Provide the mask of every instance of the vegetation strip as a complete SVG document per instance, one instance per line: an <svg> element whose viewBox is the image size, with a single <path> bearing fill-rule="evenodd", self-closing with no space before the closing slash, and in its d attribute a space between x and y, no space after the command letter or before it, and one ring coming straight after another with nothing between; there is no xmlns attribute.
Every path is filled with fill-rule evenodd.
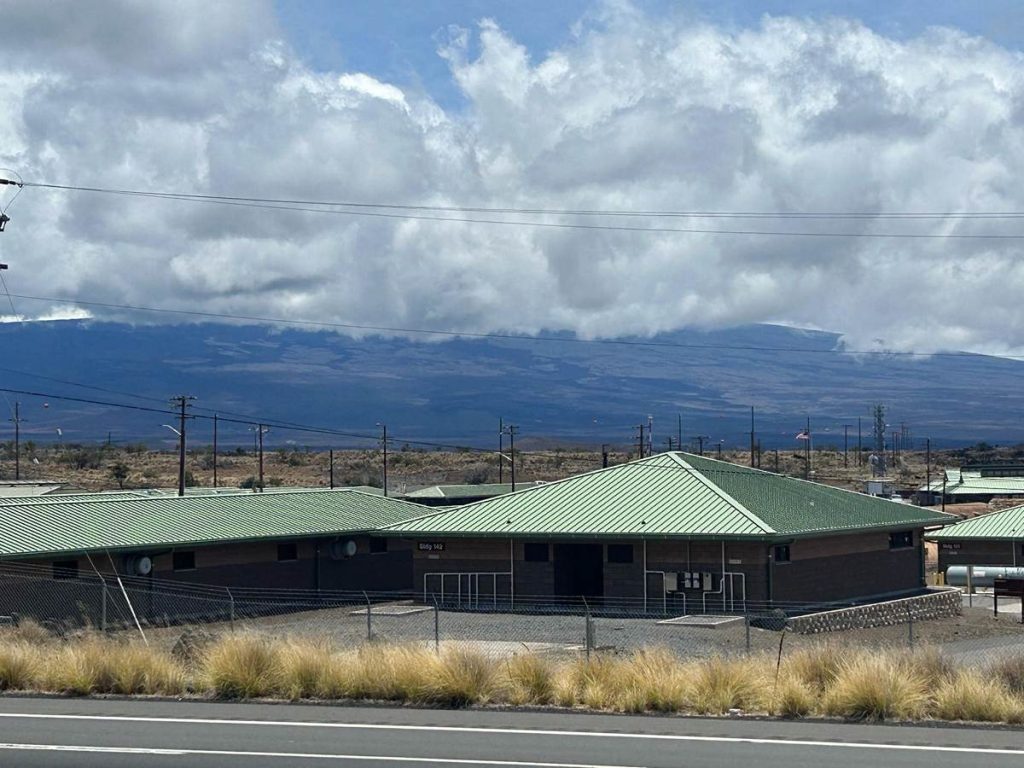
<svg viewBox="0 0 1024 768"><path fill-rule="evenodd" d="M741 712L795 718L815 715L862 720L930 720L1024 723L1024 654L1005 657L979 669L958 665L933 647L910 651L871 651L826 644L793 652L780 662L769 654L685 660L657 647L622 655L603 653L558 659L527 653L497 659L466 648L434 650L425 646L371 644L352 649L336 647L330 640L293 637L274 638L244 631L180 645L173 651L87 634L61 642L23 625L0 641L0 690L83 695L99 694L193 696L225 700L252 699L386 701L457 707L476 705L548 706L628 713L652 712L718 715Z"/></svg>

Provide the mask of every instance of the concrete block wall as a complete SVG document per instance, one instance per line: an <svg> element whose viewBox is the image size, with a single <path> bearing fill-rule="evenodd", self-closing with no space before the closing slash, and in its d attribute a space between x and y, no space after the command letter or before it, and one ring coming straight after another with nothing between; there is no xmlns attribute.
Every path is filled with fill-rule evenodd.
<svg viewBox="0 0 1024 768"><path fill-rule="evenodd" d="M888 626L906 624L911 617L916 621L940 619L961 615L961 592L957 589L940 589L923 595L842 609L817 613L791 618L787 626L790 631L806 634Z"/></svg>

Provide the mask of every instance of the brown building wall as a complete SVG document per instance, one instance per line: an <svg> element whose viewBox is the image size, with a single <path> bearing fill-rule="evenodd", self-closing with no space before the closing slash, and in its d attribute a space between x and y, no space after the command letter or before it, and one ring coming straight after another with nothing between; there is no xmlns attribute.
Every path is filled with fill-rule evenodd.
<svg viewBox="0 0 1024 768"><path fill-rule="evenodd" d="M951 565L990 565L1011 566L1016 564L1024 567L1024 541L975 541L965 540L960 542L950 541L942 541L938 543L938 557L939 568L942 573Z"/></svg>
<svg viewBox="0 0 1024 768"><path fill-rule="evenodd" d="M773 563L771 571L772 598L777 603L798 602L841 601L912 591L924 587L922 530L913 530L913 547L890 549L890 533L886 531L811 539L799 539L789 544L791 561Z"/></svg>

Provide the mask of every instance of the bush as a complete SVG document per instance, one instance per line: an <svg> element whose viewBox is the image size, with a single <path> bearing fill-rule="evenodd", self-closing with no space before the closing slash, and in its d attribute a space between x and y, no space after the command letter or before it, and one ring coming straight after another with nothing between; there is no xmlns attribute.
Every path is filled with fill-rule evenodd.
<svg viewBox="0 0 1024 768"><path fill-rule="evenodd" d="M834 684L826 694L825 709L827 714L866 720L911 719L923 716L927 702L927 681L920 673L890 656L864 653L859 653L841 666Z"/></svg>
<svg viewBox="0 0 1024 768"><path fill-rule="evenodd" d="M268 638L248 633L224 636L210 646L203 661L203 676L212 694L220 698L252 698L272 695L281 690L280 647Z"/></svg>
<svg viewBox="0 0 1024 768"><path fill-rule="evenodd" d="M1004 686L999 682L981 677L978 673L965 671L943 681L935 693L934 716L946 720L960 720L982 722L1003 722L1008 719L1012 708L1012 700Z"/></svg>
<svg viewBox="0 0 1024 768"><path fill-rule="evenodd" d="M1016 695L1024 695L1024 653L1003 657L989 665L987 669L989 676L996 678L1005 686Z"/></svg>
<svg viewBox="0 0 1024 768"><path fill-rule="evenodd" d="M41 668L41 659L38 647L26 643L20 642L5 645L0 648L0 690L27 690L35 687Z"/></svg>
<svg viewBox="0 0 1024 768"><path fill-rule="evenodd" d="M552 666L545 660L533 654L519 654L506 661L505 667L506 681L506 694L509 702L513 704L528 704L545 705L553 700L555 675Z"/></svg>

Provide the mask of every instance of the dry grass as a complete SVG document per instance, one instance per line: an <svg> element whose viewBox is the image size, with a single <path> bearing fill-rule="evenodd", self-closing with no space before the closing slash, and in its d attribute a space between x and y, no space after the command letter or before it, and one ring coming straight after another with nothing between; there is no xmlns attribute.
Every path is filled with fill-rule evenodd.
<svg viewBox="0 0 1024 768"><path fill-rule="evenodd" d="M248 633L223 636L209 648L203 661L201 673L210 691L216 696L222 698L250 698L270 696L282 690L281 663L282 648L268 638Z"/></svg>
<svg viewBox="0 0 1024 768"><path fill-rule="evenodd" d="M1024 694L1024 653L1001 658L989 665L988 670L989 675L1001 681L1010 691L1019 696Z"/></svg>
<svg viewBox="0 0 1024 768"><path fill-rule="evenodd" d="M916 719L925 715L928 701L928 678L906 661L905 656L880 653L854 652L850 659L842 664L833 685L825 692L824 709L827 714L855 719L869 720Z"/></svg>
<svg viewBox="0 0 1024 768"><path fill-rule="evenodd" d="M626 712L679 712L718 715L739 710L791 718L824 715L863 720L926 719L1024 723L1024 658L1003 659L982 672L960 668L937 650L865 652L828 645L798 651L784 660L776 680L775 657L720 657L685 662L664 649L647 649L628 655L603 654L559 660L527 653L499 660L461 648L438 653L418 645L365 645L356 649L339 649L324 639L272 638L243 632L219 637L203 649L196 665L186 665L170 653L133 642L118 643L94 634L40 645L13 639L0 639L0 690L37 690L68 694L193 695L230 699L255 698L384 700L460 707L479 704L548 705Z"/></svg>

